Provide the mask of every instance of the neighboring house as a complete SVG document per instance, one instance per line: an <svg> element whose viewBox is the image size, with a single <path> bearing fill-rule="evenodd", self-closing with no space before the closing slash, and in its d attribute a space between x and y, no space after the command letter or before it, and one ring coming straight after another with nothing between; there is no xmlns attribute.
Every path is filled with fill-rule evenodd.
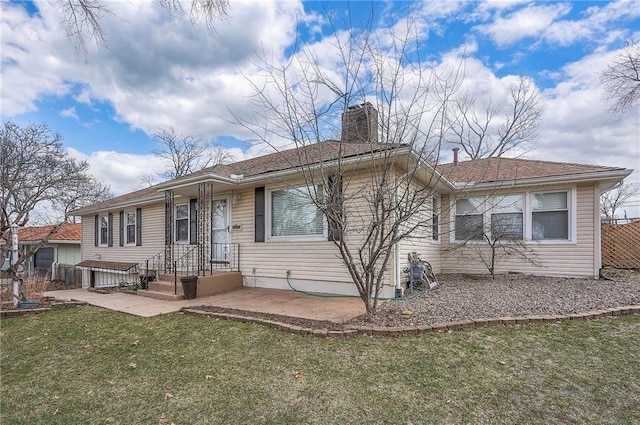
<svg viewBox="0 0 640 425"><path fill-rule="evenodd" d="M382 154L400 159L415 158L415 153L406 146L351 141L344 137L342 141L331 140L226 165L220 165L79 209L73 214L82 217L82 250L83 286L113 286L122 281L135 281L142 274L202 274L215 268L240 271L244 286L289 289L289 284L299 290L356 295L357 291L333 241L327 221L309 202L302 202L307 188L297 169L300 164L330 163L337 160L353 163L353 176L366 176L370 161ZM406 278L402 270L406 267L408 254L414 251L431 263L436 273L467 272L487 272L480 264L442 255L450 246L466 236L459 223L491 221L493 215L508 214L514 226L539 254L540 266L517 262L500 265L497 270L548 275L597 277L600 266L600 234L599 201L601 193L624 179L632 170L620 168L511 159L493 159L444 164L435 169L423 161L423 177L413 182L415 186L434 185L435 195L423 213L433 221L430 229L398 244L391 266L387 271L381 296L391 297ZM404 172L399 165L394 171L399 178ZM342 236L350 240L362 234ZM481 206L495 204L490 209Z"/></svg>
<svg viewBox="0 0 640 425"><path fill-rule="evenodd" d="M56 275L59 265L64 265L73 266L79 262L81 258L81 223L64 223L60 229L53 235L51 236L46 244L38 249L35 254L25 260L24 265L25 270L30 273L35 272L51 275L51 281L58 278ZM41 242L56 227L52 225L50 226L30 227L20 228L18 231L19 250L21 255L26 255L32 246ZM0 239L0 245L4 245L6 241ZM3 269L8 267L8 261L3 265Z"/></svg>

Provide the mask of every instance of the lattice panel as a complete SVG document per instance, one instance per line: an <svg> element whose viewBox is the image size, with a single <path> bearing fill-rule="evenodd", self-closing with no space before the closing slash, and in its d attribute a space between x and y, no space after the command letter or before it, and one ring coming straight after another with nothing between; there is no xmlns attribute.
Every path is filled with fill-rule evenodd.
<svg viewBox="0 0 640 425"><path fill-rule="evenodd" d="M615 225L602 225L602 259L603 265L626 269L640 269L640 220L629 224Z"/></svg>

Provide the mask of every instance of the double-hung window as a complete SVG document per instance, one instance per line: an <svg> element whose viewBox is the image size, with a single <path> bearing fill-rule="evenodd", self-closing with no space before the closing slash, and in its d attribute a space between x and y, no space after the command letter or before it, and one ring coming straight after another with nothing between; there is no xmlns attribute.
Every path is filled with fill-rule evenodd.
<svg viewBox="0 0 640 425"><path fill-rule="evenodd" d="M569 209L568 192L562 191L558 192L536 193L532 194L532 239L537 240L569 240Z"/></svg>
<svg viewBox="0 0 640 425"><path fill-rule="evenodd" d="M126 222L125 224L126 240L126 244L131 245L136 245L136 211L130 211L125 213L125 218Z"/></svg>
<svg viewBox="0 0 640 425"><path fill-rule="evenodd" d="M457 199L455 209L455 238L457 241L482 240L484 232L484 213L485 197L470 197L472 198Z"/></svg>
<svg viewBox="0 0 640 425"><path fill-rule="evenodd" d="M284 188L270 191L270 224L269 237L273 240L295 239L302 240L326 239L326 229L324 216L313 200L314 198L321 202L323 195L323 185L312 187L303 186ZM310 190L315 192L310 194Z"/></svg>
<svg viewBox="0 0 640 425"><path fill-rule="evenodd" d="M551 192L528 192L524 194L514 194L492 195L460 199L456 200L455 207L455 229L454 236L456 241L480 240L485 236L494 240L572 241L572 222L575 227L575 208L571 196L572 190L563 190Z"/></svg>
<svg viewBox="0 0 640 425"><path fill-rule="evenodd" d="M175 242L189 243L189 204L180 204L176 206L175 217Z"/></svg>
<svg viewBox="0 0 640 425"><path fill-rule="evenodd" d="M490 207L491 223L491 238L495 240L500 239L522 240L524 232L523 210L524 204L524 195L504 195L492 196L490 199L491 209Z"/></svg>
<svg viewBox="0 0 640 425"><path fill-rule="evenodd" d="M109 215L104 215L99 217L99 244L104 246L108 245L109 237Z"/></svg>

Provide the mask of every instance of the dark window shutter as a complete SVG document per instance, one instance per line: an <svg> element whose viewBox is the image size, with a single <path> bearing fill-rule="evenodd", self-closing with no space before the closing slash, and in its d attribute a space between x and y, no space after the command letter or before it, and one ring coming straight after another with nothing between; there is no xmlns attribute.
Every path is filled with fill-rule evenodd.
<svg viewBox="0 0 640 425"><path fill-rule="evenodd" d="M197 199L191 199L190 202L190 244L194 245L198 243L197 224Z"/></svg>
<svg viewBox="0 0 640 425"><path fill-rule="evenodd" d="M329 207L334 213L340 217L342 216L342 180L340 175L332 175L327 178L327 195L329 203ZM328 224L328 241L339 241L343 238L338 224L333 219L327 218Z"/></svg>
<svg viewBox="0 0 640 425"><path fill-rule="evenodd" d="M124 211L120 211L119 214L119 221L120 219L119 228L119 244L120 246L124 246Z"/></svg>
<svg viewBox="0 0 640 425"><path fill-rule="evenodd" d="M108 245L109 247L113 247L113 214L109 212L108 217Z"/></svg>
<svg viewBox="0 0 640 425"><path fill-rule="evenodd" d="M94 245L96 248L99 244L99 215L95 215L94 230Z"/></svg>
<svg viewBox="0 0 640 425"><path fill-rule="evenodd" d="M255 242L265 242L265 187L256 187L255 190Z"/></svg>
<svg viewBox="0 0 640 425"><path fill-rule="evenodd" d="M136 246L141 246L142 244L142 209L137 207L136 212Z"/></svg>

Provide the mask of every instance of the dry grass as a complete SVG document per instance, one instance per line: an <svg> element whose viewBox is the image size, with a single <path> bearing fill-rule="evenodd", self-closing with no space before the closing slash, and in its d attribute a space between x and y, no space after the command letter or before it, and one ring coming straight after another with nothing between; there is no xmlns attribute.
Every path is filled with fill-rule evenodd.
<svg viewBox="0 0 640 425"><path fill-rule="evenodd" d="M49 274L45 275L36 273L26 278L23 282L23 289L26 300L31 301L41 301L47 288L50 281Z"/></svg>
<svg viewBox="0 0 640 425"><path fill-rule="evenodd" d="M260 326L175 314L145 319L88 306L2 320L0 424L152 423L159 424L361 424L365 423L412 424L640 424L640 317L630 317L503 328L495 327L395 339L360 337L349 339L322 339L292 335Z"/></svg>

